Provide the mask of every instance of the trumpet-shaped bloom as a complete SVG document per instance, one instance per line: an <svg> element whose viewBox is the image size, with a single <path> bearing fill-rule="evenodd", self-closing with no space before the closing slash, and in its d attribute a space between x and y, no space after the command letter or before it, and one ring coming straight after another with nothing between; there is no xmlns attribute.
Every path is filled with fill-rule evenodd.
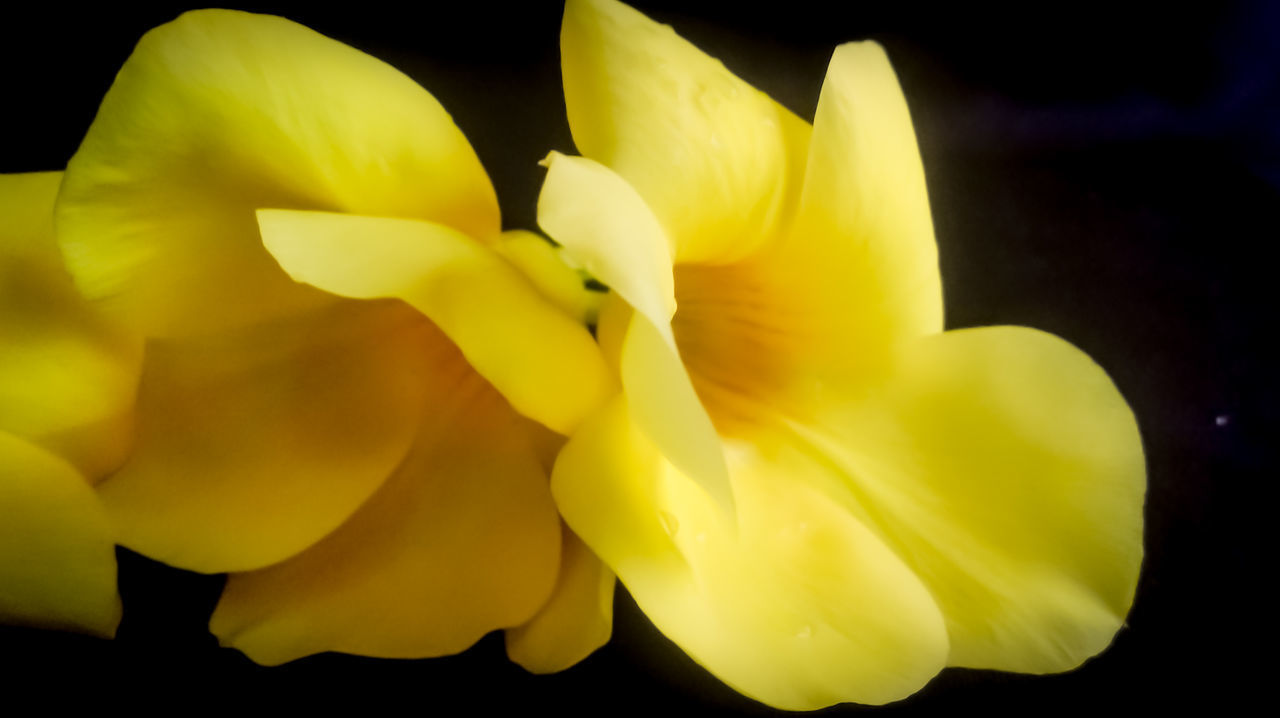
<svg viewBox="0 0 1280 718"><path fill-rule="evenodd" d="M113 533L91 484L123 461L131 440L133 404L141 347L136 339L105 321L78 295L62 264L54 239L52 212L62 173L0 175L0 370L0 621L113 635L120 618Z"/></svg>
<svg viewBox="0 0 1280 718"><path fill-rule="evenodd" d="M409 78L369 56L279 17L200 10L147 33L121 70L67 173L56 211L58 238L78 287L108 314L147 337L147 355L138 392L138 444L126 463L98 488L123 545L184 569L232 573L210 626L221 641L268 665L327 650L397 657L433 656L461 651L489 630L527 624L512 653L533 670L550 670L597 647L602 607L567 617L550 609L560 602L594 604L601 592L587 581L559 580L563 533L547 485L554 432L569 432L605 397L612 381L589 334L569 312L582 309L525 234L502 233L494 191L473 150L439 103ZM564 556L574 574L595 559L568 538ZM542 267L531 276L516 267Z"/></svg>
<svg viewBox="0 0 1280 718"><path fill-rule="evenodd" d="M551 488L566 522L618 575L656 626L714 674L745 694L780 708L811 709L843 701L882 703L909 696L946 665L1034 672L1066 671L1106 647L1130 608L1140 562L1145 471L1137 426L1126 403L1101 369L1067 342L1034 330L1007 326L943 332L942 293L924 178L906 103L884 52L875 43L851 43L834 51L812 128L664 27L612 0L568 0L561 39L565 96L574 141L584 157L552 156L539 204L539 224L612 291L601 310L598 339L620 378L622 392L572 436L554 468Z"/></svg>

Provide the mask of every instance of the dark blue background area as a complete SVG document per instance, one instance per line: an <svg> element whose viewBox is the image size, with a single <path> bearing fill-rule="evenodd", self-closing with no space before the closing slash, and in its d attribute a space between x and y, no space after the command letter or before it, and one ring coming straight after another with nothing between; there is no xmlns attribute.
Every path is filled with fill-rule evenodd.
<svg viewBox="0 0 1280 718"><path fill-rule="evenodd" d="M636 3L804 117L811 120L832 47L869 36L884 44L898 72L915 121L931 197L950 328L1015 323L1054 332L1085 350L1109 372L1139 418L1148 459L1147 556L1133 612L1111 649L1071 674L1043 677L948 669L918 695L875 712L882 715L930 715L959 710L1022 716L1172 708L1229 714L1268 679L1272 664L1252 657L1274 629L1263 579L1273 564L1265 551L1278 396L1264 339L1275 327L1271 254L1280 206L1280 3L1207 3L1187 9L1093 1L1033 7L1029 4L827 3L793 0L767 9L712 2ZM194 704L229 702L252 712L257 700L293 708L357 697L377 712L393 708L426 715L498 711L610 714L632 710L772 713L724 688L657 633L623 592L618 599L614 641L575 669L550 677L531 677L505 659L500 636L492 635L463 656L419 661L388 661L326 654L267 670L218 645L204 628L223 579L176 571L121 550L124 621L114 642L49 632L0 627L0 680L6 692L40 689L46 706L85 697L131 705L164 700L176 713ZM393 10L362 2L343 11L280 3L242 7L285 15L383 59L412 76L440 99L472 142L495 183L508 227L534 227L534 202L544 173L535 163L551 149L573 152L559 84L559 4L534 2L459 7L428 2ZM142 32L177 15L177 5L143 5L125 9L38 7L0 23L0 172L59 169L73 153L113 76ZM831 714L872 711L845 705Z"/></svg>

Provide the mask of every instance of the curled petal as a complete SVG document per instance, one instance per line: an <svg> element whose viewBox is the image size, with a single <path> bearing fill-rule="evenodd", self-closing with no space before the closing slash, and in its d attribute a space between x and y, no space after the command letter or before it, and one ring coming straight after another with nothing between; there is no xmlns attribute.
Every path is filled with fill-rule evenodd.
<svg viewBox="0 0 1280 718"><path fill-rule="evenodd" d="M587 159L553 154L538 207L539 224L573 257L634 309L621 344L619 371L635 419L671 459L728 509L732 503L732 494L714 426L702 405L680 357L671 328L671 316L676 311L672 265L665 233L644 201L626 181L605 166ZM601 327L601 336L619 334L615 326Z"/></svg>
<svg viewBox="0 0 1280 718"><path fill-rule="evenodd" d="M290 282L261 248L253 211L260 207L289 207L419 218L447 224L484 240L496 238L500 222L494 192L471 147L438 102L409 78L378 60L285 19L224 10L191 11L145 35L120 71L82 145L69 164L57 210L58 234L73 276L86 295L149 336L190 335L293 315L333 301L329 295Z"/></svg>
<svg viewBox="0 0 1280 718"><path fill-rule="evenodd" d="M475 369L498 388L517 410L565 434L606 399L614 384L587 329L542 296L536 287L497 253L450 227L422 221L281 210L260 210L259 220L265 245L293 278L350 298L394 297L404 299L434 322L459 347Z"/></svg>

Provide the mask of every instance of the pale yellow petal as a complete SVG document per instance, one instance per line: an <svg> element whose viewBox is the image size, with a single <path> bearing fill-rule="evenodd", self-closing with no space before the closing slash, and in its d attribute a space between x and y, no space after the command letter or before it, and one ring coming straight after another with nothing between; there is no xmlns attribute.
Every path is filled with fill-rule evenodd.
<svg viewBox="0 0 1280 718"><path fill-rule="evenodd" d="M814 709L844 701L881 704L913 693L941 668L947 656L947 638L939 610L920 580L875 535L839 505L804 481L797 481L770 455L741 442L727 445L738 513L735 528L706 494L661 457L656 448L634 424L621 397L585 425L568 443L553 472L552 489L565 520L617 574L654 624L706 668L740 692L776 707L793 710Z"/></svg>
<svg viewBox="0 0 1280 718"><path fill-rule="evenodd" d="M139 434L135 451L122 469L99 486L124 546L175 566L205 572L248 570L279 561L306 548L346 520L399 465L413 437L429 368L424 362L439 345L451 350L448 340L412 310L396 302L346 302L313 315L200 341L192 339L150 342L139 394Z"/></svg>
<svg viewBox="0 0 1280 718"><path fill-rule="evenodd" d="M679 261L727 261L747 255L783 225L792 212L803 172L809 126L666 27L615 0L570 0L566 4L561 40L563 80L570 127L579 152L614 169L639 191L671 234Z"/></svg>
<svg viewBox="0 0 1280 718"><path fill-rule="evenodd" d="M560 547L559 522L536 451L524 429L529 425L454 350L427 363L432 380L423 427L410 455L383 487L334 533L297 557L256 572L232 575L210 624L222 644L237 648L260 664L274 665L317 652L334 651L386 657L429 657L462 652L487 632L526 623L546 601L555 583Z"/></svg>
<svg viewBox="0 0 1280 718"><path fill-rule="evenodd" d="M529 622L505 632L507 656L527 670L539 674L558 672L574 665L608 642L612 629L612 609L616 577L570 529L564 527L560 569L555 588L549 600Z"/></svg>
<svg viewBox="0 0 1280 718"><path fill-rule="evenodd" d="M548 175L539 199L538 220L543 230L563 246L566 253L635 309L620 347L619 370L624 390L631 399L631 410L644 430L663 447L664 453L728 508L733 502L714 426L700 402L676 348L670 321L676 309L671 258L665 232L640 196L625 180L608 168L589 159L552 154L548 159ZM617 328L601 327L601 335L618 336Z"/></svg>
<svg viewBox="0 0 1280 718"><path fill-rule="evenodd" d="M116 562L110 526L91 487L68 463L13 435L0 430L0 622L87 632L106 637L113 637L121 616L121 605L116 589Z"/></svg>
<svg viewBox="0 0 1280 718"><path fill-rule="evenodd" d="M42 445L72 463L92 481L121 464L132 437L132 411L142 349L141 341L104 321L79 295L64 268L53 236L53 207L61 173L0 175L0 299L0 428Z"/></svg>
<svg viewBox="0 0 1280 718"><path fill-rule="evenodd" d="M539 226L559 244L570 258L660 327L667 325L676 309L672 267L672 254L667 233L644 200L626 180L605 166L587 158L566 156L553 151L546 160L548 172L539 196L537 212Z"/></svg>
<svg viewBox="0 0 1280 718"><path fill-rule="evenodd" d="M1069 670L1105 648L1123 623L1133 598L1141 562L1145 470L1140 436L1131 411L1103 371L1079 350L1051 335L1013 326L946 332L911 345L886 385L839 420L827 424L840 430L807 433L816 451L846 469L855 511L920 575L943 609L952 643L951 665L1040 673Z"/></svg>
<svg viewBox="0 0 1280 718"><path fill-rule="evenodd" d="M662 450L663 455L690 477L732 517L733 492L716 428L699 398L676 349L646 317L635 312L622 345L620 372L631 415L638 425Z"/></svg>
<svg viewBox="0 0 1280 718"><path fill-rule="evenodd" d="M473 367L497 387L518 411L566 434L613 392L614 384L587 329L543 297L536 287L494 251L447 226L422 221L281 210L259 211L264 245L295 279L344 296L359 298L400 297L431 319L461 350Z"/></svg>
<svg viewBox="0 0 1280 718"><path fill-rule="evenodd" d="M814 358L836 372L859 372L898 341L943 330L942 290L924 174L908 109L896 77L881 47L873 42L843 44L835 52L820 96L799 212L786 240L755 261L773 283L773 292L824 329L809 340Z"/></svg>
<svg viewBox="0 0 1280 718"><path fill-rule="evenodd" d="M69 165L58 207L58 233L73 276L86 295L151 336L186 335L289 315L333 300L326 294L291 282L268 257L259 241L253 210L260 207L287 207L419 218L447 224L482 239L497 237L499 220L494 192L471 147L438 102L409 78L376 59L282 18L222 10L191 12L145 35L118 75L84 141Z"/></svg>

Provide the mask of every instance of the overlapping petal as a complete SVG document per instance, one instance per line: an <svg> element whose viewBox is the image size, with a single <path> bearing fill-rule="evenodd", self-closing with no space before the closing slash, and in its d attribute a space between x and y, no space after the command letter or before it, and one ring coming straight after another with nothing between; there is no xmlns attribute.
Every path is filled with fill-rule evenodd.
<svg viewBox="0 0 1280 718"><path fill-rule="evenodd" d="M60 172L0 176L0 304L0 428L37 443L71 462L90 479L97 479L122 463L134 429L132 410L142 350L141 341L105 321L77 293L63 266L53 235L52 211L61 176Z"/></svg>
<svg viewBox="0 0 1280 718"><path fill-rule="evenodd" d="M573 435L553 472L553 492L569 525L611 566L659 628L722 679L749 695L782 708L815 708L842 701L886 702L915 691L944 664L1036 672L1067 670L1106 647L1129 609L1140 563L1144 477L1141 444L1132 415L1104 372L1066 342L1029 330L1005 327L942 334L941 287L924 178L906 103L881 47L858 42L836 49L809 142L786 145L793 153L773 167L774 195L743 188L765 186L746 141L723 153L704 138L736 136L759 112L717 99L710 110L688 87L709 86L723 68L642 15L609 0L569 2L562 38L567 104L582 159L553 158L538 216L543 228L614 290L601 307L599 341L620 370L624 395ZM690 416L708 416L711 444L725 460L736 508L732 514L714 510L705 482L663 427L685 427ZM713 216L751 217L757 229L725 237ZM797 191L796 208L760 216L760 196L782 197ZM657 390L680 383L691 387L682 395Z"/></svg>
<svg viewBox="0 0 1280 718"><path fill-rule="evenodd" d="M294 315L333 301L332 296L290 281L261 248L253 210L263 207L294 208L425 219L452 226L484 242L497 238L500 220L493 190L471 147L438 102L414 82L381 61L282 18L221 10L192 12L147 34L121 69L83 143L70 164L57 212L59 238L79 288L115 315L152 336L191 335Z"/></svg>
<svg viewBox="0 0 1280 718"><path fill-rule="evenodd" d="M501 234L494 193L471 148L436 101L402 74L371 58L283 19L225 11L194 12L149 33L122 70L69 171L57 210L59 238L78 284L94 301L150 338L139 402L141 421L137 451L100 491L125 545L172 564L201 571L233 573L211 626L222 639L261 663L279 663L326 649L385 656L425 656L459 652L489 630L525 625L547 604L560 566L560 529L547 484L549 433L515 412L519 411L562 433L573 429L616 385L588 332L562 305L577 303L569 266L552 264ZM598 629L555 646L538 637L550 660L574 660L594 648ZM578 555L564 581L570 600L592 564Z"/></svg>
<svg viewBox="0 0 1280 718"><path fill-rule="evenodd" d="M523 624L545 603L555 583L560 553L560 527L536 448L510 405L472 369L458 351L446 343L435 343L432 351L419 356L431 381L423 421L412 452L379 490L342 527L298 556L260 571L232 575L210 625L223 644L236 647L261 664L272 665L326 650L390 657L438 656L462 651L490 630Z"/></svg>
<svg viewBox="0 0 1280 718"><path fill-rule="evenodd" d="M775 706L801 711L844 701L883 703L909 695L943 667L948 652L943 618L925 586L883 542L832 499L778 470L770 456L745 443L728 446L737 511L736 526L698 486L673 467L633 422L622 398L587 423L569 442L555 468L552 489L565 519L617 573L643 610L664 633L722 679L744 693Z"/></svg>
<svg viewBox="0 0 1280 718"><path fill-rule="evenodd" d="M206 572L249 570L279 561L309 546L341 524L376 490L401 461L414 436L430 368L421 362L432 346L446 339L408 308L394 302L346 303L319 310L308 322L287 321L250 327L201 340L151 341L138 399L139 426L137 445L127 464L101 485L101 493L125 546L176 566Z"/></svg>
<svg viewBox="0 0 1280 718"><path fill-rule="evenodd" d="M47 451L5 431L0 431L0 622L82 631L108 637L113 636L122 614L116 587L116 565L111 527L91 487L73 467Z"/></svg>
<svg viewBox="0 0 1280 718"><path fill-rule="evenodd" d="M1142 513L1146 474L1140 438L1132 412L1104 372L1082 352L1054 336L1016 326L952 331L926 338L904 349L887 381L862 402L836 406L821 428L794 429L800 442L839 468L850 491L852 509L915 570L943 609L952 643L950 665L1041 673L1069 670L1105 648L1124 621L1133 598L1142 557Z"/></svg>
<svg viewBox="0 0 1280 718"><path fill-rule="evenodd" d="M808 125L664 26L657 25L637 11L611 0L568 0L560 39L565 96L570 127L579 152L612 168L641 194L670 234L679 261L727 261L744 256L769 239L793 211L804 171L804 155L809 133Z"/></svg>
<svg viewBox="0 0 1280 718"><path fill-rule="evenodd" d="M558 431L569 432L614 389L612 380L586 328L543 297L539 290L496 252L448 226L417 220L393 219L315 212L261 210L258 214L265 246L295 279L343 296L365 299L387 297L401 298L423 313L459 347L472 366L498 388L519 411Z"/></svg>
<svg viewBox="0 0 1280 718"><path fill-rule="evenodd" d="M634 308L621 343L619 373L636 420L669 457L726 507L732 506L732 494L715 430L681 361L671 328L671 315L678 310L675 305L672 262L666 234L647 204L622 177L595 161L551 154L548 175L538 202L538 223L564 247L566 251Z"/></svg>
<svg viewBox="0 0 1280 718"><path fill-rule="evenodd" d="M613 572L567 527L563 531L560 568L552 595L535 616L524 624L506 631L506 650L511 659L533 673L550 673L568 669L608 642L612 631L612 608L616 578Z"/></svg>

